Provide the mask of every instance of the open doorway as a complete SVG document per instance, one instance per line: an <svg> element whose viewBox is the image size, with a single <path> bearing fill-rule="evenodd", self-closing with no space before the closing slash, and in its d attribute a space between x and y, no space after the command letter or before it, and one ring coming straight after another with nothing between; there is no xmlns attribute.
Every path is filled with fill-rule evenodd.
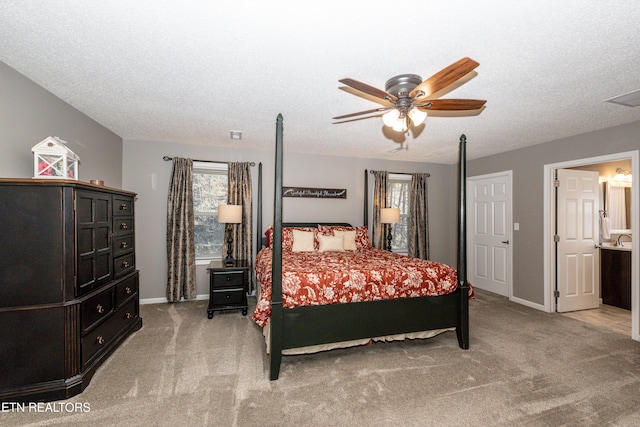
<svg viewBox="0 0 640 427"><path fill-rule="evenodd" d="M639 151L633 151L564 162L544 166L544 244L545 310L549 312L556 312L556 244L554 240L556 219L556 195L554 182L557 170L562 169L574 168L608 162L631 160L631 173L637 176L640 165L639 160ZM639 250L632 251L631 270L631 335L634 340L640 341L640 259ZM637 242L640 237L639 186L636 179L636 185L632 187L631 222L631 232Z"/></svg>

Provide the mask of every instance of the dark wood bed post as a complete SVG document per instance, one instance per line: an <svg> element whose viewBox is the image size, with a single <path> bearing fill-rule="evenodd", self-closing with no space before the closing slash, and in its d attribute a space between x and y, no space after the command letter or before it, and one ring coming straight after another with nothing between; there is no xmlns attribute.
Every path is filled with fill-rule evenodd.
<svg viewBox="0 0 640 427"><path fill-rule="evenodd" d="M459 211L458 226L458 267L457 272L458 286L460 290L460 326L456 328L459 346L464 349L469 349L469 310L468 293L467 270L466 218L466 137L463 133L460 138L459 159L459 194L458 207Z"/></svg>
<svg viewBox="0 0 640 427"><path fill-rule="evenodd" d="M368 171L366 168L364 171L364 197L363 224L364 226L368 226Z"/></svg>
<svg viewBox="0 0 640 427"><path fill-rule="evenodd" d="M275 179L273 234L272 271L272 283L270 331L270 379L274 380L278 379L282 355L283 333L282 279L282 198L283 164L283 118L282 114L278 114L276 124L275 172Z"/></svg>
<svg viewBox="0 0 640 427"><path fill-rule="evenodd" d="M256 257L262 246L262 205L263 201L262 186L262 164L261 161L258 165L258 200L257 204L256 233Z"/></svg>

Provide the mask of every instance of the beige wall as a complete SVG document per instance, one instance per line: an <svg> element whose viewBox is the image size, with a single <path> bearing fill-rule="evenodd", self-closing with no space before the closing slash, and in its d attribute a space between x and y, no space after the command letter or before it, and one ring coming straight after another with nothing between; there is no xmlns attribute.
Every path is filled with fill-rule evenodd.
<svg viewBox="0 0 640 427"><path fill-rule="evenodd" d="M0 178L28 178L33 176L33 160L32 147L49 136L56 136L68 142L68 147L80 157L79 180L87 182L93 179L102 179L108 187L121 188L122 182L122 139L117 135L14 70L0 61L0 153Z"/></svg>

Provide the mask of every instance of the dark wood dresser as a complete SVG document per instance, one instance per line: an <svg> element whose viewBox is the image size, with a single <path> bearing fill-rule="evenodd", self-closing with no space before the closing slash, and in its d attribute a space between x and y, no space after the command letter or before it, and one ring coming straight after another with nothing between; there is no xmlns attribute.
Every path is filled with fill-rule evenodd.
<svg viewBox="0 0 640 427"><path fill-rule="evenodd" d="M66 399L83 391L97 368L130 334L143 326L139 313L138 272L135 268L134 227L134 193L68 180L28 179L0 179L0 401L27 402Z"/></svg>

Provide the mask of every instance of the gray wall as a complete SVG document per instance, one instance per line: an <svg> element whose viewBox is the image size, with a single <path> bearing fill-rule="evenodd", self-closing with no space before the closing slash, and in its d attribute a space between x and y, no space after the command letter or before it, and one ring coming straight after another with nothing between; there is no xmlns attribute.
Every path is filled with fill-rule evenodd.
<svg viewBox="0 0 640 427"><path fill-rule="evenodd" d="M543 228L544 214L543 209L544 181L543 174L545 165L636 150L640 149L640 122L634 123L580 135L474 160L468 162L468 177L509 170L513 170L513 221L520 223L520 231L513 231L513 296L544 306L543 243ZM637 169L633 175L638 176Z"/></svg>
<svg viewBox="0 0 640 427"><path fill-rule="evenodd" d="M303 186L347 189L347 199L326 199L286 198L283 203L283 213L285 221L338 221L361 225L363 221L364 169L377 169L395 172L427 172L431 174L429 181L430 229L432 259L454 265L456 261L455 216L455 166L449 165L418 163L301 154L288 152L284 151L284 186ZM123 183L125 188L138 194L136 205L136 263L141 272L141 299L165 298L167 270L166 251L166 204L172 164L161 159L164 155L206 160L229 161L251 161L257 164L252 170L254 201L257 200L257 189L258 163L263 162L263 232L273 221L273 200L274 164L273 141L265 141L266 150L236 150L197 145L191 145L162 142L149 142L124 140ZM208 280L206 274L206 266L199 266L197 274L197 294L203 295L208 293ZM373 179L369 174L369 187L373 188Z"/></svg>
<svg viewBox="0 0 640 427"><path fill-rule="evenodd" d="M163 155L227 161L247 161L262 162L264 167L264 229L271 223L273 198L273 141L267 138L264 151L235 150L161 142L126 141L9 67L0 61L0 178L27 178L33 175L33 161L31 147L48 136L57 136L69 142L69 147L81 158L79 180L102 179L107 186L125 189L139 193L136 207L137 231L137 263L141 271L141 298L163 298L166 279L166 200L171 164L162 160ZM513 222L520 222L520 230L513 233L513 296L543 305L544 286L543 269L543 166L549 164L635 150L640 147L640 122L547 143L471 161L468 165L468 175L473 176L513 169ZM307 155L287 152L285 158L284 185L347 188L349 198L341 200L285 199L285 219L291 221L346 221L356 224L362 224L363 169L384 169L396 172L431 172L429 188L431 249L433 259L455 265L455 181L456 167L451 165L427 164L365 159ZM206 271L199 267L198 294L206 294ZM254 188L257 188L257 166L254 175Z"/></svg>
<svg viewBox="0 0 640 427"><path fill-rule="evenodd" d="M33 160L32 147L49 136L57 136L68 142L68 147L80 157L79 180L87 182L93 179L102 179L108 187L121 188L122 182L122 139L117 135L14 70L0 61L0 152L0 178L29 178L33 176Z"/></svg>

